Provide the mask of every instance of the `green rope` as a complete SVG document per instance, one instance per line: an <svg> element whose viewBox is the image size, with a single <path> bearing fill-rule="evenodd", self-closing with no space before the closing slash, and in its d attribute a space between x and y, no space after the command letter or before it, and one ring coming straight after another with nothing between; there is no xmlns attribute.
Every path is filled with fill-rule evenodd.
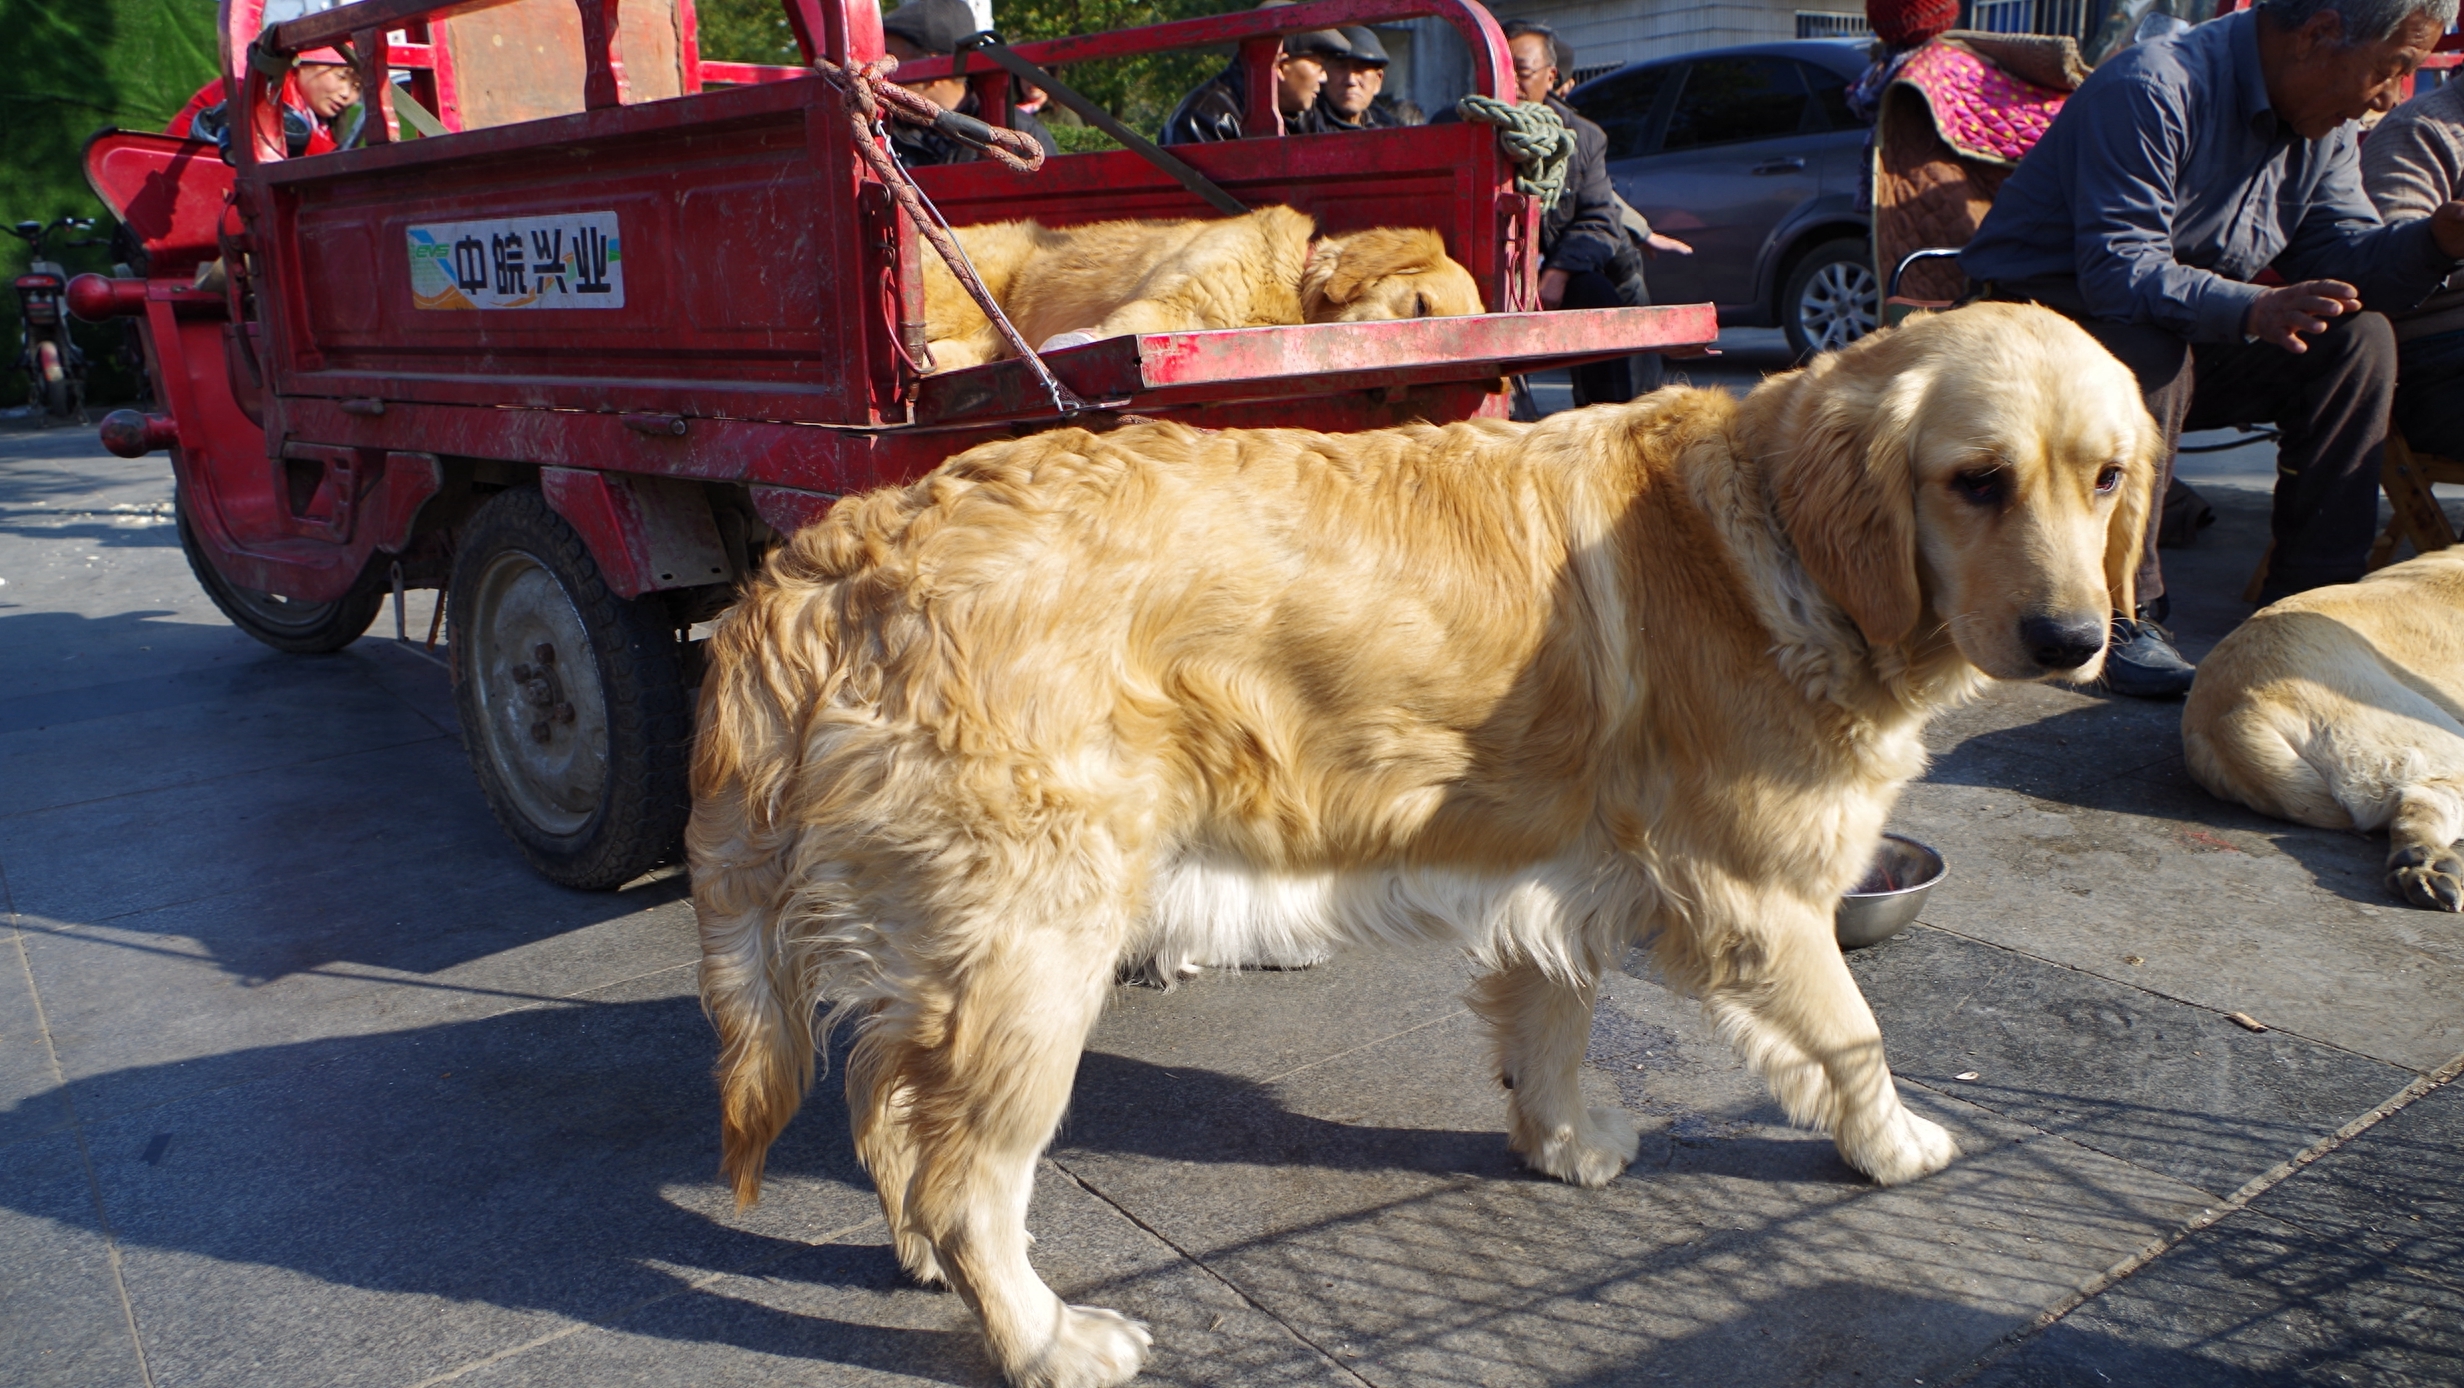
<svg viewBox="0 0 2464 1388"><path fill-rule="evenodd" d="M1576 146L1573 135L1556 113L1544 104L1530 103L1514 104L1486 96L1470 95L1457 102L1457 111L1464 120L1497 126L1499 142L1507 157L1521 169L1516 181L1517 191L1538 199L1543 212L1554 207L1561 195Z"/></svg>

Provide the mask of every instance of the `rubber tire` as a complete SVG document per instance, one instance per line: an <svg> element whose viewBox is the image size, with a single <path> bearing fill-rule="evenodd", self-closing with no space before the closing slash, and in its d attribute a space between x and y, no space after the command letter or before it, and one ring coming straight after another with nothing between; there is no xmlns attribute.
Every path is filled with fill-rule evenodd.
<svg viewBox="0 0 2464 1388"><path fill-rule="evenodd" d="M184 503L174 507L178 538L190 568L210 600L234 626L265 645L290 654L315 655L336 653L366 633L388 594L373 557L349 593L332 603L290 605L300 614L297 621L276 623L238 587L216 570L194 534Z"/></svg>
<svg viewBox="0 0 2464 1388"><path fill-rule="evenodd" d="M688 774L692 717L678 644L666 612L654 601L626 600L612 593L583 540L534 487L499 492L475 513L459 535L450 595L474 594L495 556L516 549L538 563L563 590L589 639L607 713L606 779L597 808L579 830L561 834L524 813L489 751L484 708L473 671L479 659L461 612L449 606L454 646L454 692L466 753L492 813L536 871L562 886L591 890L617 887L677 855L690 807Z"/></svg>
<svg viewBox="0 0 2464 1388"><path fill-rule="evenodd" d="M1843 238L1821 243L1808 252L1793 268L1777 304L1777 315L1797 360L1803 360L1826 348L1814 341L1800 322L1799 307L1808 289L1822 269L1845 262L1855 264L1874 284L1870 321L1878 326L1881 312L1879 279L1875 279L1871 246L1864 240ZM1834 348L1847 344L1842 342L1829 345ZM1856 336L1872 331L1870 326Z"/></svg>
<svg viewBox="0 0 2464 1388"><path fill-rule="evenodd" d="M44 408L48 418L65 420L71 416L70 392L68 380L64 379L43 382Z"/></svg>

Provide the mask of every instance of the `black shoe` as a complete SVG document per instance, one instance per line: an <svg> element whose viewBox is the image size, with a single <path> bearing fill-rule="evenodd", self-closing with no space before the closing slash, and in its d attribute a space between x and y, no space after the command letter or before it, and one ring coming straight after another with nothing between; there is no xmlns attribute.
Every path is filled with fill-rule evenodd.
<svg viewBox="0 0 2464 1388"><path fill-rule="evenodd" d="M2172 646L2169 632L2152 621L2116 616L2113 620L2101 683L2116 693L2133 697L2155 699L2182 697L2190 689L2196 670Z"/></svg>

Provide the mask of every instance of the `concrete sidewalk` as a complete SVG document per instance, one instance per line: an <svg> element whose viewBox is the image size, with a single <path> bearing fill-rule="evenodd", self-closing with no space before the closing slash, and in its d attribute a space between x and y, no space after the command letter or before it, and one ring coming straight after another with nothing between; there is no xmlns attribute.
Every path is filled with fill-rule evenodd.
<svg viewBox="0 0 2464 1388"><path fill-rule="evenodd" d="M2378 885L2383 843L2276 823L2206 798L2180 768L2177 708L2018 685L1938 725L1936 765L1896 818L1953 866L1920 928L1853 957L1910 1102L1957 1132L1965 1158L1915 1186L1876 1191L1779 1114L1690 1006L1641 977L1613 976L1593 1034L1591 1084L1644 1117L1643 1159L1607 1191L1581 1192L1519 1171L1458 962L1440 955L1348 957L1309 972L1210 976L1170 994L1123 986L1096 1037L1031 1212L1038 1266L1067 1298L1119 1307L1155 1328L1151 1383L1202 1385L2428 1383L2464 1381L2464 1085L2434 1086L2464 1047L2464 920L2402 909ZM717 1185L712 1037L693 996L694 924L678 874L588 895L537 880L490 821L460 752L442 668L378 631L338 657L280 657L222 623L183 566L163 460L112 460L83 431L0 435L0 1069L0 1381L30 1385L991 1383L962 1304L903 1284L827 1085L778 1146L764 1203L739 1216ZM2265 530L2265 459L2201 463L2221 524L2170 560L2184 645L2195 657L2230 627ZM1752 354L1691 369L1701 384L1751 377Z"/></svg>

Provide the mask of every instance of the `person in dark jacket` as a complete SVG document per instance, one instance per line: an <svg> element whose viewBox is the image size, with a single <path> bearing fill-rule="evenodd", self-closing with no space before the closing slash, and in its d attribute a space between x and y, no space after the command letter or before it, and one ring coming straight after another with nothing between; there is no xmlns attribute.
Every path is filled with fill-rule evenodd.
<svg viewBox="0 0 2464 1388"><path fill-rule="evenodd" d="M1383 93L1383 79L1390 60L1375 32L1367 27L1348 27L1339 31L1352 52L1344 58L1328 60L1328 80L1301 124L1306 133L1333 133L1426 124L1426 118L1416 104L1396 99Z"/></svg>
<svg viewBox="0 0 2464 1388"><path fill-rule="evenodd" d="M1576 148L1559 201L1543 215L1540 232L1542 265L1538 292L1544 309L1648 306L1650 300L1643 278L1641 254L1629 243L1606 170L1607 137L1601 127L1579 115L1554 94L1559 85L1558 38L1545 26L1517 20L1504 25L1521 101L1548 105L1575 135ZM1577 404L1620 403L1658 383L1658 357L1647 355L1578 367L1571 372Z"/></svg>
<svg viewBox="0 0 2464 1388"><path fill-rule="evenodd" d="M902 62L956 53L959 42L980 29L964 0L910 0L882 19L885 51ZM944 165L969 162L985 157L980 151L937 130L891 120L887 127L895 153L906 166ZM980 106L964 78L946 77L927 81L899 83L945 109L981 118ZM1035 139L1048 157L1060 154L1059 146L1048 130L1031 114L1013 109L1010 127Z"/></svg>
<svg viewBox="0 0 2464 1388"><path fill-rule="evenodd" d="M1353 51L1343 34L1331 29L1286 34L1276 63L1278 108L1286 133L1308 133L1307 120L1322 88L1327 84L1331 64L1347 59ZM1246 107L1242 71L1237 60L1187 95L1166 121L1158 141L1163 146L1242 139ZM1293 0L1271 0L1265 8Z"/></svg>

